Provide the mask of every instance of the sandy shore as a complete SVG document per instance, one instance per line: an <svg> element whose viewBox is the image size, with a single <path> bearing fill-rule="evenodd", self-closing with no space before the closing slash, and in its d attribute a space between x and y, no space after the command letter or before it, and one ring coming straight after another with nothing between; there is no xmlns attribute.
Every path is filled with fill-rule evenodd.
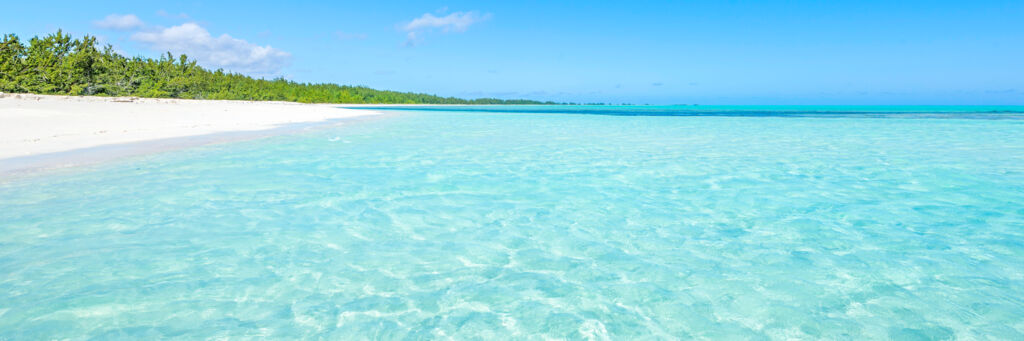
<svg viewBox="0 0 1024 341"><path fill-rule="evenodd" d="M377 112L338 108L335 104L306 104L282 102L226 101L57 96L22 94L0 94L0 163L8 163L51 155L61 158L74 157L74 151L96 149L96 147L209 135L234 132L265 131L302 123L310 123L372 115Z"/></svg>

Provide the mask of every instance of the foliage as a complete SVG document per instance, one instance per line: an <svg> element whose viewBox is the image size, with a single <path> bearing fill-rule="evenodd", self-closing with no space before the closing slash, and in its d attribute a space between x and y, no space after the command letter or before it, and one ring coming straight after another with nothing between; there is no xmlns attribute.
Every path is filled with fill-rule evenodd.
<svg viewBox="0 0 1024 341"><path fill-rule="evenodd" d="M525 100L505 100L486 98L469 100L416 93L377 90L361 86L346 86L331 84L298 83L280 78L270 80L254 78L240 74L202 68L184 54L176 58L169 52L158 59L136 57L129 58L116 53L110 45L98 49L96 38L91 36L76 40L60 31L42 38L34 37L25 45L15 34L4 35L0 43L0 92L74 95L129 96L168 98L290 101L308 103L350 103L459 104L554 104Z"/></svg>

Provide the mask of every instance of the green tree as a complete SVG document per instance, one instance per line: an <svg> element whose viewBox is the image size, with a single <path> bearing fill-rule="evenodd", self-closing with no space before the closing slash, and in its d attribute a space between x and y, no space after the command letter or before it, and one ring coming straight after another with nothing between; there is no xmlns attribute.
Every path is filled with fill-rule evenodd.
<svg viewBox="0 0 1024 341"><path fill-rule="evenodd" d="M59 30L54 34L30 39L27 46L14 34L4 35L0 45L0 92L27 92L45 94L124 96L200 99L271 100L311 103L382 103L435 104L540 104L540 102L524 100L503 100L487 98L470 100L425 94L377 90L361 86L345 86L334 84L297 83L283 78L257 79L240 74L202 68L185 55L175 57L169 52L157 59L137 57L128 58L116 53L110 45L99 48L95 37L86 35L79 41Z"/></svg>

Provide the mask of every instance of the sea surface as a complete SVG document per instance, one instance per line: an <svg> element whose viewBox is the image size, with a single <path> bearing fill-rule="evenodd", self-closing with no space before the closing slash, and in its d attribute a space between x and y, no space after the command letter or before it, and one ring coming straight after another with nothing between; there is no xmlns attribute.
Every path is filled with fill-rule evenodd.
<svg viewBox="0 0 1024 341"><path fill-rule="evenodd" d="M289 135L199 147L0 181L0 340L209 338L436 339L797 339L864 340L1024 339L1024 118L1020 107L719 107L466 106L437 108L403 107L384 116Z"/></svg>

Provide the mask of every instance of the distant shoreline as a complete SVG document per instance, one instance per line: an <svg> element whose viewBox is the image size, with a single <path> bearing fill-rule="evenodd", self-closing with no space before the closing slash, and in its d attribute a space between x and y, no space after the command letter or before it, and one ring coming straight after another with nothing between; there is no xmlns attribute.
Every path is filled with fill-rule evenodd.
<svg viewBox="0 0 1024 341"><path fill-rule="evenodd" d="M29 172L36 170L90 164L116 158L201 145L273 135L321 124L335 124L344 120L382 115L378 111L349 109L360 104L306 104L287 102L163 99L123 97L67 96L0 93L0 175Z"/></svg>

